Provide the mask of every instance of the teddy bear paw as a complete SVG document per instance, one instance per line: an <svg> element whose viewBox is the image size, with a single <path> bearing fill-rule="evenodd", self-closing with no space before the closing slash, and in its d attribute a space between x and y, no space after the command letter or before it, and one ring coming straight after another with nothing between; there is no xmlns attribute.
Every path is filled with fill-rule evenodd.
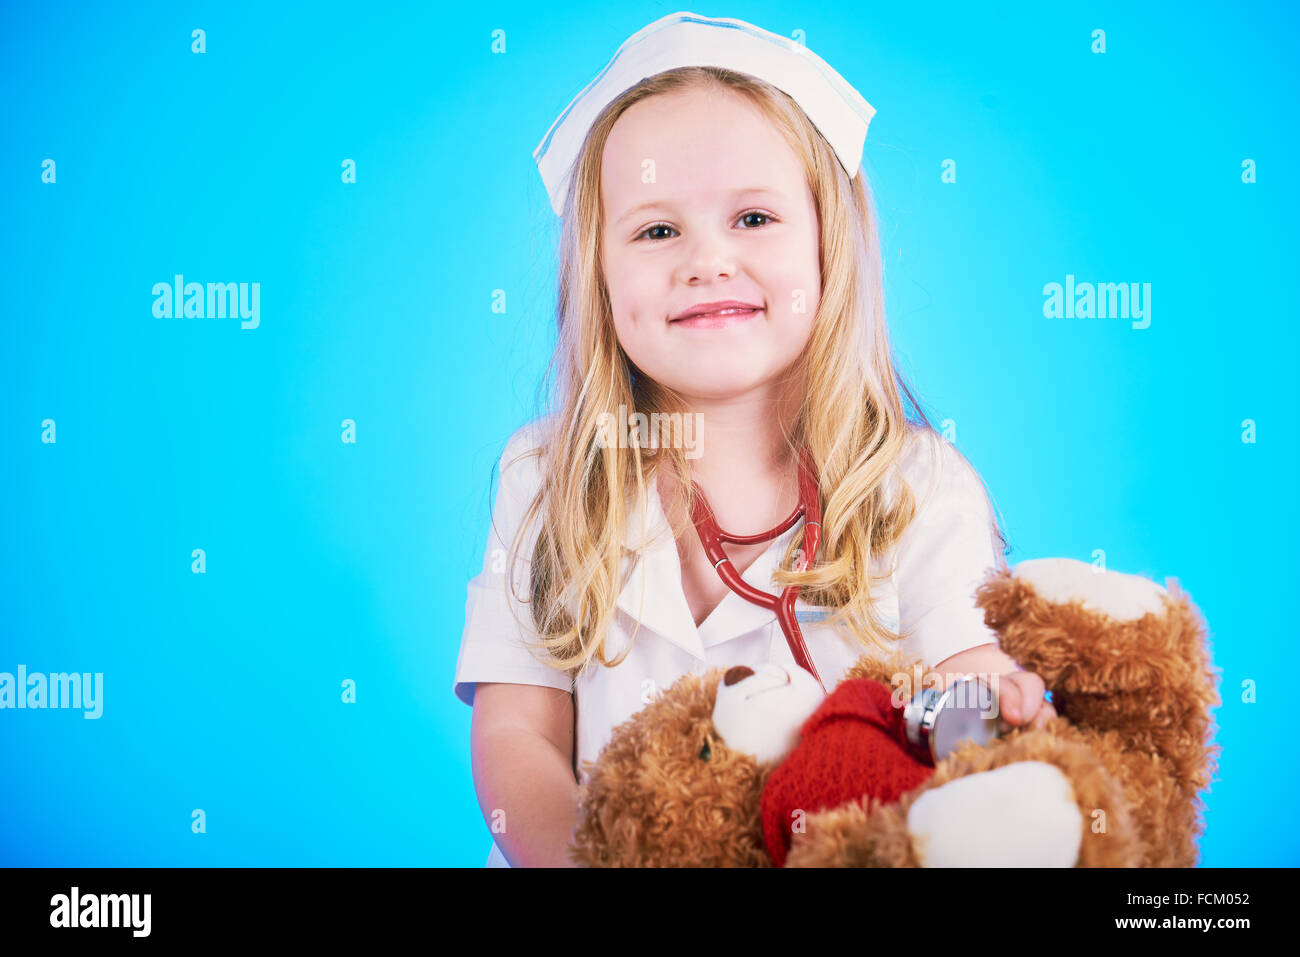
<svg viewBox="0 0 1300 957"><path fill-rule="evenodd" d="M908 809L907 822L917 860L923 867L1074 867L1083 835L1083 821L1069 781L1056 765L1039 761L1023 761L962 777L923 792Z"/></svg>

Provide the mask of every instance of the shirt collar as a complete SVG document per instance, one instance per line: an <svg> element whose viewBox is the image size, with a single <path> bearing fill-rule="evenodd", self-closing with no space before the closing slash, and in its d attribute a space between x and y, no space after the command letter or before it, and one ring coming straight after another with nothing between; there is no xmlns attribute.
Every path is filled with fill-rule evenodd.
<svg viewBox="0 0 1300 957"><path fill-rule="evenodd" d="M720 603L700 626L696 627L682 588L680 559L655 482L651 480L647 485L647 499L643 534L641 509L634 504L628 510L624 545L634 551L616 604L635 621L639 620L641 630L648 629L698 659L704 660L706 649L776 622L776 613L748 601L729 589ZM770 581L787 547L802 526L801 521L775 539L741 576L755 588L774 594L778 591Z"/></svg>

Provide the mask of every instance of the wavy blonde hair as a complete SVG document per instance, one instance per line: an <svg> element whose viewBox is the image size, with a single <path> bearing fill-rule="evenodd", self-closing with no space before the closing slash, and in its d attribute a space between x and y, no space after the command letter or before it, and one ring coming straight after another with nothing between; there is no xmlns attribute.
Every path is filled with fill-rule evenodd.
<svg viewBox="0 0 1300 957"><path fill-rule="evenodd" d="M612 126L629 107L650 97L696 90L738 92L762 110L803 161L820 221L822 290L808 345L788 374L807 387L791 429L782 427L791 457L804 445L810 450L819 478L823 517L818 561L805 572L792 571L802 543L802 528L792 540L773 580L779 588L800 584L802 600L834 610L826 623L845 625L866 650L882 650L905 636L882 625L875 614L870 559L896 543L916 513L916 497L904 482L897 497L887 495L886 480L913 430L935 431L892 361L884 315L881 258L873 204L862 172L850 181L833 150L797 104L786 93L755 77L715 67L681 67L649 77L611 102L593 123L578 157L562 217L557 306L558 338L546 375L552 390L552 427L540 449L542 481L509 547L516 554L523 530L542 517L531 564L530 610L547 662L579 678L597 659L604 667L619 664L605 656L605 641L622 587L625 524L630 493L641 503L661 467L674 474L676 515L690 516L694 501L688 458L676 442L657 451L614 447L598 440L602 414L619 409L670 415L690 413L681 396L638 372L617 340L601 264L601 156ZM918 414L913 423L904 414L900 391ZM993 530L1004 554L1007 541L994 517ZM672 528L675 537L691 526L681 518Z"/></svg>

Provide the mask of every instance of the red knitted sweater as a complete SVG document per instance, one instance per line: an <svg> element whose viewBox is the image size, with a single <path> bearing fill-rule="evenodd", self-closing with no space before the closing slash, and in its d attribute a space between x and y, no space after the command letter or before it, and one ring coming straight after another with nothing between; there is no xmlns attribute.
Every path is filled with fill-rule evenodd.
<svg viewBox="0 0 1300 957"><path fill-rule="evenodd" d="M868 679L849 679L842 682L802 726L800 744L769 776L761 796L762 827L768 853L777 867L783 867L798 809L807 814L869 795L890 803L931 777L934 767L914 757L907 749L902 707L893 705L889 685Z"/></svg>

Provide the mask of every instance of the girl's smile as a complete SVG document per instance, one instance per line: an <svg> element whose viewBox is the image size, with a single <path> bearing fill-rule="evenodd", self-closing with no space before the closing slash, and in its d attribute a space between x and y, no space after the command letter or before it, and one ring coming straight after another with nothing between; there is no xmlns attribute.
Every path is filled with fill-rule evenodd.
<svg viewBox="0 0 1300 957"><path fill-rule="evenodd" d="M677 328L688 329L720 329L740 325L759 316L763 311L762 307L748 310L736 309L727 309L714 312L699 314L680 319L672 320L670 324Z"/></svg>

